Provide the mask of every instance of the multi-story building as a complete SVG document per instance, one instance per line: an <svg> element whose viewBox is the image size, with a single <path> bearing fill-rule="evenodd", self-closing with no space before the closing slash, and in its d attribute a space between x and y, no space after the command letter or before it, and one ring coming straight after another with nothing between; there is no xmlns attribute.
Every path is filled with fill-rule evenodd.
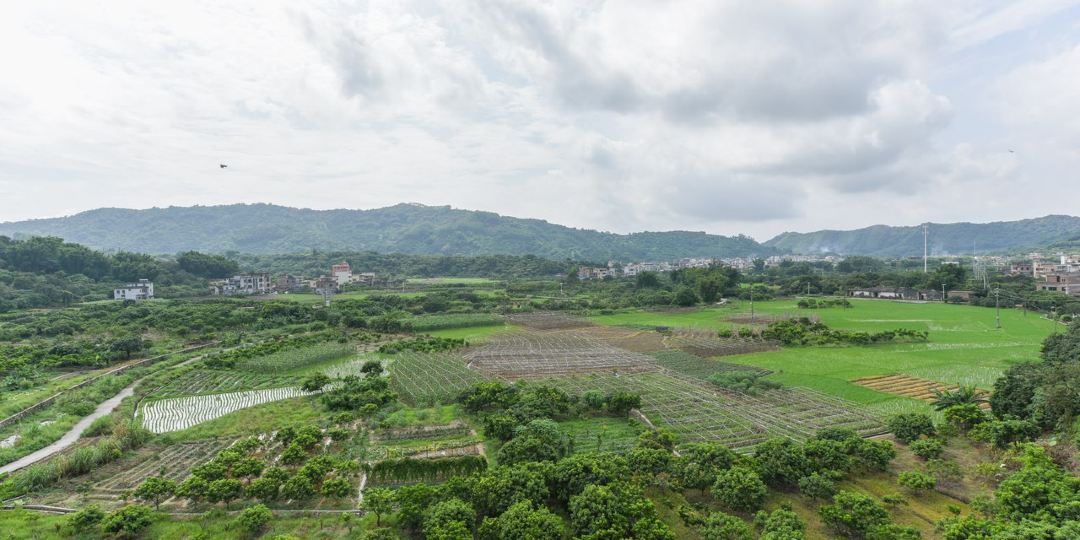
<svg viewBox="0 0 1080 540"><path fill-rule="evenodd" d="M296 290L300 288L302 283L301 279L290 274L283 274L274 281L274 290L278 292L287 292Z"/></svg>
<svg viewBox="0 0 1080 540"><path fill-rule="evenodd" d="M272 291L272 285L270 274L266 273L256 273L238 275L222 280L216 281L211 283L211 293L215 295L242 295L267 294Z"/></svg>
<svg viewBox="0 0 1080 540"><path fill-rule="evenodd" d="M1073 296L1080 296L1080 273L1065 273L1063 274L1048 274L1043 277L1044 281L1036 283L1036 290L1052 292L1058 292Z"/></svg>
<svg viewBox="0 0 1080 540"><path fill-rule="evenodd" d="M345 261L340 262L342 263L332 265L330 275L337 283L339 287L351 282L353 280L353 276L350 265Z"/></svg>
<svg viewBox="0 0 1080 540"><path fill-rule="evenodd" d="M141 279L136 283L129 283L114 289L114 299L119 300L144 300L154 298L154 289L153 282L146 279Z"/></svg>

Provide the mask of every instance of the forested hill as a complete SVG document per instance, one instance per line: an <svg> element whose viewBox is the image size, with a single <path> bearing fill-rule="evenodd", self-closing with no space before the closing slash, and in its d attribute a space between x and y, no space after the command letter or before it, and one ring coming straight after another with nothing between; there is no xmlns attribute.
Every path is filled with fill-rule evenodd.
<svg viewBox="0 0 1080 540"><path fill-rule="evenodd" d="M0 236L48 235L100 249L162 254L194 250L220 253L228 251L261 254L309 252L313 249L322 250L374 251L384 253L459 255L507 254L512 255L532 255L550 259L603 260L669 260L684 257L770 255L776 252L745 236L728 237L695 232L646 232L623 235L571 228L539 220L508 217L492 213L408 204L370 210L321 210L299 209L266 204L242 205L177 207L136 210L108 208L89 211L67 217L0 223Z"/></svg>
<svg viewBox="0 0 1080 540"><path fill-rule="evenodd" d="M959 255L972 253L973 240L978 253L1017 253L1080 239L1080 217L1051 215L1040 218L979 224L973 223L929 224L929 248L932 255ZM921 226L899 227L878 225L861 229L848 231L825 230L807 233L786 232L766 241L764 245L798 254L834 253L843 255L896 256L921 256L923 252L923 232Z"/></svg>

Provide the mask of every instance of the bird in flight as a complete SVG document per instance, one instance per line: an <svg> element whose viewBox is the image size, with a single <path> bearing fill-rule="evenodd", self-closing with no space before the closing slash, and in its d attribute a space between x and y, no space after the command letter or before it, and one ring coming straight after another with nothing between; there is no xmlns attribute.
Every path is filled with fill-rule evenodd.
<svg viewBox="0 0 1080 540"><path fill-rule="evenodd" d="M1015 151L1011 149L1007 150L1010 152L1008 153L1015 153Z"/></svg>
<svg viewBox="0 0 1080 540"><path fill-rule="evenodd" d="M219 164L219 167L223 169L227 167L229 165L223 164Z"/></svg>

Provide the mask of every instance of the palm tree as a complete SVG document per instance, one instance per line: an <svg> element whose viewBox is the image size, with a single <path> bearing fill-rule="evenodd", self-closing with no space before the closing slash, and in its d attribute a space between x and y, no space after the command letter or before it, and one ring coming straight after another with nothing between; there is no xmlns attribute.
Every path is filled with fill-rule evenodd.
<svg viewBox="0 0 1080 540"><path fill-rule="evenodd" d="M955 405L972 404L979 405L988 401L984 392L978 389L973 385L961 385L954 390L940 389L936 388L932 390L935 398L933 404L934 408L940 411Z"/></svg>

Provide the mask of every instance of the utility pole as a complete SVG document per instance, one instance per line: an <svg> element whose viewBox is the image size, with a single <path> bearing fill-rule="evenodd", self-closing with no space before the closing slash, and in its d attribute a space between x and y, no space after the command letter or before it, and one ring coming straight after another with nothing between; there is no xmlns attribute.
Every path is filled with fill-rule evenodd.
<svg viewBox="0 0 1080 540"><path fill-rule="evenodd" d="M942 295L943 303L946 302L946 284L944 283L942 283Z"/></svg>
<svg viewBox="0 0 1080 540"><path fill-rule="evenodd" d="M807 286L807 296L810 296L810 291L811 285L808 281Z"/></svg>
<svg viewBox="0 0 1080 540"><path fill-rule="evenodd" d="M995 298L996 322L996 327L1001 330L1000 311L1000 307L999 298L1000 288L994 290Z"/></svg>
<svg viewBox="0 0 1080 540"><path fill-rule="evenodd" d="M923 225L924 245L924 257L923 255L924 263L924 274L928 273L928 223Z"/></svg>
<svg viewBox="0 0 1080 540"><path fill-rule="evenodd" d="M753 293L754 291L753 286L753 282L750 285L750 298L751 320L751 325L755 324L754 300Z"/></svg>

